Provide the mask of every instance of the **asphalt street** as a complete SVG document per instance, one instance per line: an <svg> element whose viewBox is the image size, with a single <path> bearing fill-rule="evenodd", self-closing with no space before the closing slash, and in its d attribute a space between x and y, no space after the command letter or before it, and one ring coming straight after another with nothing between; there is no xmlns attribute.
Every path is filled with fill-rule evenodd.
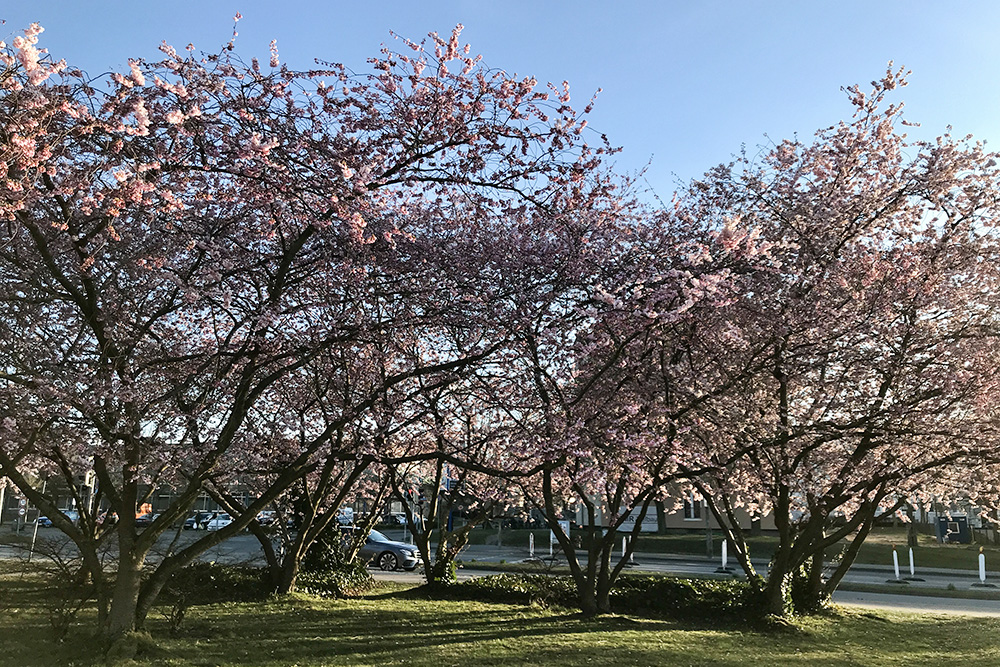
<svg viewBox="0 0 1000 667"><path fill-rule="evenodd" d="M978 588L979 580L977 573L971 570L916 570L917 577L922 580L887 584L896 580L892 566L855 565L844 579L844 585L895 586L909 589L910 594L874 593L839 590L833 599L839 604L930 613L1000 616L1000 600L975 600L913 595L922 588L968 590ZM645 553L636 553L630 571L695 577L722 576L717 571L722 562L703 557ZM490 568L502 563L527 562L530 554L526 548L489 545L471 545L464 550L461 557L464 567L459 570L460 580L492 573ZM264 561L257 539L247 534L240 534L209 550L203 555L202 560L230 563L260 564ZM168 549L175 550L205 535L199 531L164 534L150 558L155 560L165 554ZM39 551L65 549L66 538L53 529L41 529L39 533ZM417 573L389 573L373 570L376 577L417 583L422 580ZM548 545L535 551L535 556L543 559L534 561L543 572L547 565L565 565L565 560L557 556L554 561L548 561ZM8 546L0 546L0 559L22 557L25 552ZM1000 583L1000 572L987 571L987 583ZM385 531L390 539L403 539L402 531ZM766 571L767 562L754 563L759 572ZM730 558L729 567L738 575L738 566ZM900 573L905 577L910 573L905 566Z"/></svg>

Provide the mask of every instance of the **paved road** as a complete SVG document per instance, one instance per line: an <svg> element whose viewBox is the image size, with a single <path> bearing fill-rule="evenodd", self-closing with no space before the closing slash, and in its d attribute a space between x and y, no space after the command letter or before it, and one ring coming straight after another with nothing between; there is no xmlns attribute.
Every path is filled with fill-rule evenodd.
<svg viewBox="0 0 1000 667"><path fill-rule="evenodd" d="M1000 616L1000 600L974 600L879 593L860 593L839 590L834 598L836 603L919 612ZM630 571L692 576L718 576L715 571L721 563L703 557L640 553L634 556L636 564ZM476 570L476 564L490 565L502 562L510 563L524 561L529 555L527 549L518 547L498 547L491 545L471 545L461 554L466 566L458 572L461 579L488 574L490 570ZM201 559L229 563L262 563L262 555L258 542L252 535L241 534L207 551ZM912 589L954 587L959 590L970 590L979 578L972 570L917 571L923 580L900 585ZM892 568L857 564L844 579L845 584L882 585L895 577ZM423 581L418 574L377 572L375 576L416 583ZM54 544L65 542L66 537L53 529L39 530L39 538ZM205 535L199 531L182 531L175 550ZM160 553L165 552L174 534L163 535L159 545ZM0 547L0 559L15 556L16 552L11 547ZM989 581L1000 582L1000 572L987 572ZM390 538L402 539L402 532L386 531ZM754 564L762 573L766 568L766 561ZM537 555L548 556L547 544L545 549L536 551ZM730 561L730 567L737 569L734 561Z"/></svg>

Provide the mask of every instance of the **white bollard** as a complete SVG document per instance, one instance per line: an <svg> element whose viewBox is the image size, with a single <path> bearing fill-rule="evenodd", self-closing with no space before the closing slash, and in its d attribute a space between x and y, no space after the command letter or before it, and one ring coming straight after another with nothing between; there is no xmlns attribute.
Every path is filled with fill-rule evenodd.
<svg viewBox="0 0 1000 667"><path fill-rule="evenodd" d="M529 557L534 559L534 552L535 548L534 541L534 537L532 533L529 533Z"/></svg>
<svg viewBox="0 0 1000 667"><path fill-rule="evenodd" d="M728 559L727 544L727 540L723 538L722 547L722 569L724 570L728 569L727 567Z"/></svg>
<svg viewBox="0 0 1000 667"><path fill-rule="evenodd" d="M627 538L623 536L622 539L622 558L624 559L626 554L627 548Z"/></svg>
<svg viewBox="0 0 1000 667"><path fill-rule="evenodd" d="M909 562L910 576L915 577L914 555L912 546L909 549Z"/></svg>
<svg viewBox="0 0 1000 667"><path fill-rule="evenodd" d="M899 561L897 552L895 546L893 546L893 551L892 551L894 570L896 580L900 580Z"/></svg>
<svg viewBox="0 0 1000 667"><path fill-rule="evenodd" d="M986 580L985 555L981 546L979 556L979 575L981 583L985 584Z"/></svg>

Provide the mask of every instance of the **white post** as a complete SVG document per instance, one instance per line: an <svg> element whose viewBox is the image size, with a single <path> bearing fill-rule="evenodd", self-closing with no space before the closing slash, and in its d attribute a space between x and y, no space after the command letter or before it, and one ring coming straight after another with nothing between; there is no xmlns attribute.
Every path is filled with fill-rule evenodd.
<svg viewBox="0 0 1000 667"><path fill-rule="evenodd" d="M551 560L554 556L554 552L553 548L555 539L555 532L550 530L549 556Z"/></svg>
<svg viewBox="0 0 1000 667"><path fill-rule="evenodd" d="M893 562L896 581L900 579L899 563L898 556L895 546L893 546L892 557L893 555Z"/></svg>
<svg viewBox="0 0 1000 667"><path fill-rule="evenodd" d="M911 577L915 577L914 555L912 546L909 549L909 563L910 573Z"/></svg>
<svg viewBox="0 0 1000 667"><path fill-rule="evenodd" d="M33 553L38 531L38 519L40 515L40 509L36 509L36 516L31 542L29 549L29 553L26 561L30 563ZM43 483L41 492L43 496L46 493L47 479L43 479Z"/></svg>
<svg viewBox="0 0 1000 667"><path fill-rule="evenodd" d="M626 554L627 548L627 539L624 535L622 538L622 558L624 559Z"/></svg>
<svg viewBox="0 0 1000 667"><path fill-rule="evenodd" d="M981 546L979 556L979 575L981 583L985 584L986 578L985 560L985 556L983 552L983 548Z"/></svg>
<svg viewBox="0 0 1000 667"><path fill-rule="evenodd" d="M529 557L533 559L535 555L534 553L535 549L533 533L529 533Z"/></svg>
<svg viewBox="0 0 1000 667"><path fill-rule="evenodd" d="M727 569L728 558L727 545L727 539L724 538L722 544L722 568L723 570Z"/></svg>

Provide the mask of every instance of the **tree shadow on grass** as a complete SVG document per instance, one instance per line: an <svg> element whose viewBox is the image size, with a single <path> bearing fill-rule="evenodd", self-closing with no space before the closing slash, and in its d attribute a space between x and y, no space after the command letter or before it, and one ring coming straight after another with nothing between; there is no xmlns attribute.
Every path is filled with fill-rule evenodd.
<svg viewBox="0 0 1000 667"><path fill-rule="evenodd" d="M880 664L877 657L897 653L917 659L914 664L931 664L942 651L941 637L963 637L963 649L954 656L996 657L996 645L986 639L968 640L971 619L920 617L874 619L860 614L811 618L805 632L792 635L774 635L736 630L706 629L698 625L626 616L583 618L576 614L553 614L516 605L402 600L397 605L386 599L369 599L367 603L330 603L328 607L295 600L273 603L259 617L235 613L210 615L197 622L212 629L213 642L198 644L196 653L190 653L190 643L162 647L175 660L191 659L195 664L237 665L292 664L455 664L470 665L517 664L576 664L591 661L600 664L674 664L706 652L692 664L740 665L750 656L753 664ZM983 631L987 637L999 629L1000 623L993 622Z"/></svg>
<svg viewBox="0 0 1000 667"><path fill-rule="evenodd" d="M511 605L412 601L417 608L407 609L407 601L394 596L402 604L386 605L385 595L364 605L330 603L328 607L298 604L294 601L272 604L264 616L210 614L206 617L194 619L190 630L181 631L179 643L167 642L162 646L177 659L187 652L183 638L212 637L211 643L198 642L197 660L215 664L243 664L248 665L329 660L333 657L379 664L403 657L432 662L434 654L479 653L483 646L546 645L568 633L614 630L626 624L630 630L648 627L645 622L626 621L618 618L585 619L576 614L553 614ZM666 624L649 620L650 625L662 630ZM234 651L233 641L237 638L241 646Z"/></svg>

